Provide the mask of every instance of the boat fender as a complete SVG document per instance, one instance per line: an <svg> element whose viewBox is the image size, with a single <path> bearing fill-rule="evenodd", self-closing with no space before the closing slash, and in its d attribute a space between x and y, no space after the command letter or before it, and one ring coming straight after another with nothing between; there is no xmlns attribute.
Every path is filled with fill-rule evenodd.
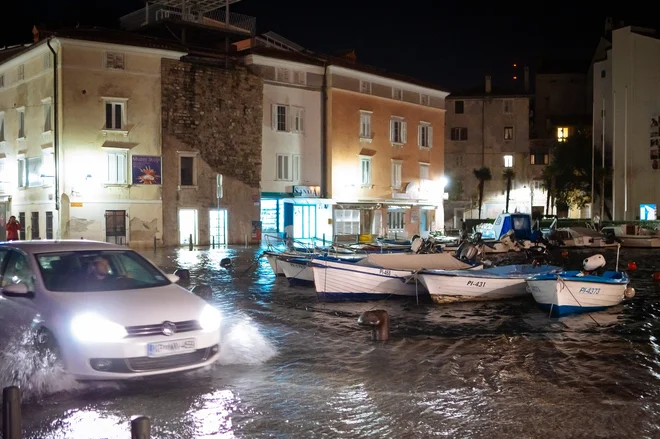
<svg viewBox="0 0 660 439"><path fill-rule="evenodd" d="M595 271L600 268L605 267L606 263L604 256L601 254L597 254L584 259L583 264L583 268L585 272L591 272Z"/></svg>
<svg viewBox="0 0 660 439"><path fill-rule="evenodd" d="M632 287L627 287L624 291L624 296L627 298L631 298L635 296L635 289Z"/></svg>

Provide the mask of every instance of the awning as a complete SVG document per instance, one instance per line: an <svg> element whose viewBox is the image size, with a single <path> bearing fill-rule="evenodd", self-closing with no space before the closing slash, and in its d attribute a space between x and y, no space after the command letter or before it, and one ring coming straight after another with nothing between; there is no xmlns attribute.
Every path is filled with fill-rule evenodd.
<svg viewBox="0 0 660 439"><path fill-rule="evenodd" d="M338 209L351 210L372 210L382 208L381 204L375 203L337 203L334 207Z"/></svg>

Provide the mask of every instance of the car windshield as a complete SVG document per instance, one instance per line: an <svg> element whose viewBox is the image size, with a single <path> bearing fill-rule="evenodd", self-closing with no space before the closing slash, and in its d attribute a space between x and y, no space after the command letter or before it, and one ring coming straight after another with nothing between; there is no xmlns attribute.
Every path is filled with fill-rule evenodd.
<svg viewBox="0 0 660 439"><path fill-rule="evenodd" d="M111 291L147 288L167 285L171 282L147 260L132 250L94 251L72 251L56 253L43 253L36 256L45 287L50 291L69 292Z"/></svg>

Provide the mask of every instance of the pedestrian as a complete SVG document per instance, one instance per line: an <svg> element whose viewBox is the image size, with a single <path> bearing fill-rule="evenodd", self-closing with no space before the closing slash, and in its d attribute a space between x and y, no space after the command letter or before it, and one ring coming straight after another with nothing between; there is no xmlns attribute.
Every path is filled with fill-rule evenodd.
<svg viewBox="0 0 660 439"><path fill-rule="evenodd" d="M19 233L21 226L19 222L17 221L15 216L11 216L5 227L6 231L6 235L7 241L15 241L19 240Z"/></svg>

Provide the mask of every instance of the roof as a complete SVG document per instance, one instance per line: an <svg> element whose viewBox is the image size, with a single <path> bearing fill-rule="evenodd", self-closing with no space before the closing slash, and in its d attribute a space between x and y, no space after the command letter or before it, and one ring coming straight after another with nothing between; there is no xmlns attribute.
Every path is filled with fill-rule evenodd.
<svg viewBox="0 0 660 439"><path fill-rule="evenodd" d="M537 71L537 75L548 74L587 74L590 66L590 60L553 60L549 59L542 62Z"/></svg>
<svg viewBox="0 0 660 439"><path fill-rule="evenodd" d="M7 47L0 49L0 63L11 58L26 49L26 47L30 47L29 46L21 45L16 45L18 46Z"/></svg>
<svg viewBox="0 0 660 439"><path fill-rule="evenodd" d="M74 28L65 28L52 33L52 35L56 37L115 44L166 50L179 51L183 52L187 51L187 47L182 44L160 38L153 37L125 31L96 27L78 27Z"/></svg>
<svg viewBox="0 0 660 439"><path fill-rule="evenodd" d="M320 57L300 52L296 52L261 46L254 46L254 47L238 52L241 55L256 55L290 61L319 66L324 66L324 60Z"/></svg>
<svg viewBox="0 0 660 439"><path fill-rule="evenodd" d="M59 252L66 251L88 251L111 250L131 250L127 247L100 241L76 240L32 240L30 241L13 241L0 243L0 246L6 246L16 248L30 254Z"/></svg>
<svg viewBox="0 0 660 439"><path fill-rule="evenodd" d="M532 98L532 93L526 93L521 90L516 90L512 88L502 87L497 85L493 85L490 93L486 93L485 84L451 93L446 99L491 97L492 98L513 97Z"/></svg>

